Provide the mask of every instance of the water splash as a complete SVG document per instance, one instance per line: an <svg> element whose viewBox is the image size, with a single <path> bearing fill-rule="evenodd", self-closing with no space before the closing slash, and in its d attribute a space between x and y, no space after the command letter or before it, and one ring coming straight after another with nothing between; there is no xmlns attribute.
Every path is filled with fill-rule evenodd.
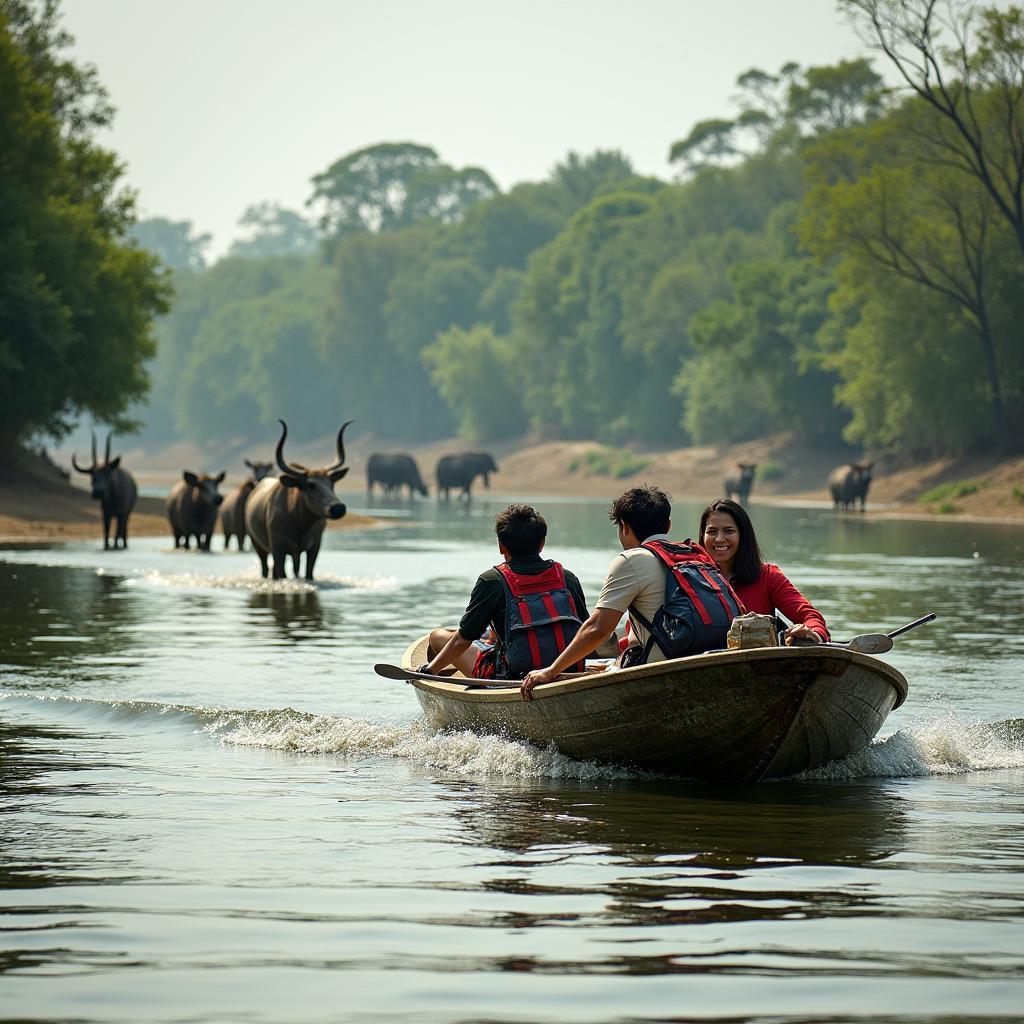
<svg viewBox="0 0 1024 1024"><path fill-rule="evenodd" d="M306 753L373 756L406 760L422 766L463 775L528 779L532 778L598 780L650 777L646 774L614 766L577 761L560 754L552 745L543 750L522 741L464 731L433 733L421 719L405 726L387 726L350 718L312 715L289 710L227 715L206 727L226 743Z"/></svg>
<svg viewBox="0 0 1024 1024"><path fill-rule="evenodd" d="M1014 719L994 723L968 722L953 714L946 714L890 736L847 758L798 775L796 779L819 780L848 780L870 778L904 778L934 775L949 775L977 771L1024 767L1024 720Z"/></svg>

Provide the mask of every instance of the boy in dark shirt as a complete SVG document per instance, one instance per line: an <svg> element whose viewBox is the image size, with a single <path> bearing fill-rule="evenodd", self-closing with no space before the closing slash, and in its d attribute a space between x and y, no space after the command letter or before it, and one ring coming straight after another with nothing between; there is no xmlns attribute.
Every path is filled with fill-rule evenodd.
<svg viewBox="0 0 1024 1024"><path fill-rule="evenodd" d="M438 628L431 631L429 646L430 661L420 669L433 675L450 664L467 676L484 677L493 676L497 656L505 640L507 591L497 568L490 568L478 577L467 607L457 630ZM546 539L547 527L545 519L531 506L515 503L496 516L495 529L500 553L510 569L519 576L536 576L550 569L553 563L540 557ZM564 569L565 587L571 597L577 617L582 621L588 617L583 591L576 576Z"/></svg>

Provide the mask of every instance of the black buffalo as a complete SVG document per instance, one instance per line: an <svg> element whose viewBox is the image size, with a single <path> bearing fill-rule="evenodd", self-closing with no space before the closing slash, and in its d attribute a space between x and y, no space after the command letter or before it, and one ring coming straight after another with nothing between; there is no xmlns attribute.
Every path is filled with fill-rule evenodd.
<svg viewBox="0 0 1024 1024"><path fill-rule="evenodd" d="M448 500L450 488L461 488L463 494L468 500L472 483L477 476L483 476L484 486L489 488L489 474L499 470L490 453L482 452L469 452L453 455L444 456L437 462L436 475L439 497Z"/></svg>
<svg viewBox="0 0 1024 1024"><path fill-rule="evenodd" d="M855 505L858 497L860 501L860 511L864 512L867 492L872 478L873 464L849 464L838 467L828 477L828 484L835 510L841 507L844 511Z"/></svg>
<svg viewBox="0 0 1024 1024"><path fill-rule="evenodd" d="M217 489L227 473L223 471L215 477L204 474L196 474L186 470L168 496L166 505L176 549L181 546L188 550L191 536L195 536L198 550L209 551L218 509L224 499Z"/></svg>
<svg viewBox="0 0 1024 1024"><path fill-rule="evenodd" d="M87 468L78 466L75 453L71 456L72 465L77 471L91 475L91 496L100 501L103 524L103 549L110 548L109 537L111 521L116 520L115 537L113 547L127 548L127 521L137 499L137 486L131 474L120 466L121 456L110 460L111 434L107 435L104 464L97 464L96 437L92 433L92 465Z"/></svg>
<svg viewBox="0 0 1024 1024"><path fill-rule="evenodd" d="M367 491L372 495L374 484L380 484L385 495L389 497L403 486L407 486L410 500L417 492L425 497L428 493L426 486L423 482L416 461L407 454L389 454L375 453L370 455L367 464Z"/></svg>
<svg viewBox="0 0 1024 1024"><path fill-rule="evenodd" d="M747 504L754 479L757 464L750 464L738 463L737 466L740 471L740 475L727 478L724 482L724 490L727 498L732 499L735 493L736 499L740 504Z"/></svg>
<svg viewBox="0 0 1024 1024"><path fill-rule="evenodd" d="M305 553L305 578L311 581L327 519L338 520L346 516L347 508L334 493L334 485L348 473L345 463L344 433L351 420L342 425L336 438L337 460L327 467L312 469L296 464L289 464L282 458L287 432L286 422L279 420L283 429L275 451L275 460L282 474L277 478L265 477L249 496L245 508L245 526L260 562L262 577L267 578L269 570L268 557L273 554L273 579L285 579L287 557L291 557L294 575L299 576L301 554Z"/></svg>
<svg viewBox="0 0 1024 1024"><path fill-rule="evenodd" d="M246 534L244 515L247 499L258 482L270 474L274 467L272 463L256 462L245 459L244 463L250 470L251 475L226 496L220 508L220 519L225 541L225 551L229 548L232 535L236 538L238 549L244 551Z"/></svg>

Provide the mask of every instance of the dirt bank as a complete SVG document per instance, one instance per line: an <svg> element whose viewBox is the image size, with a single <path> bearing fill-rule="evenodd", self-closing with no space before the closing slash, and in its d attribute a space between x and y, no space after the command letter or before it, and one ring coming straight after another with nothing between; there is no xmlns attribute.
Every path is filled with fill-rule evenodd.
<svg viewBox="0 0 1024 1024"><path fill-rule="evenodd" d="M7 467L0 479L0 542L34 542L93 538L102 539L102 518L98 501L93 500L88 492L73 486L60 467L47 458L25 457ZM128 531L129 543L132 537L151 536L170 536L164 498L140 496L129 521ZM378 522L368 517L353 514L329 526L334 529L371 525Z"/></svg>
<svg viewBox="0 0 1024 1024"><path fill-rule="evenodd" d="M573 496L611 499L628 486L647 481L667 489L676 500L708 501L723 494L723 480L741 462L759 464L752 499L758 503L831 506L825 480L835 466L850 460L850 453L806 446L788 434L732 446L667 449L614 448L587 441L526 443L515 441L489 446L501 469L492 479L490 495L511 499L538 496ZM1024 459L966 458L941 459L910 466L896 466L877 459L868 502L869 516L1003 521L1024 524ZM98 536L100 511L87 493L70 486L58 467L68 468L70 453L57 452L54 457L58 465L42 464L27 478L22 472L0 481L0 538L25 540ZM270 458L255 445L211 454L181 444L156 452L127 449L123 459L143 486L170 488L186 465L197 471L229 471L225 489L243 479L242 458ZM337 487L349 500L365 491L365 464L371 451L407 450L415 456L433 495L433 469L439 457L468 447L457 439L420 446L399 445L367 437L355 437L349 445L351 472ZM130 536L163 535L168 532L162 498L141 498L130 523ZM294 460L315 466L333 451L333 437L295 445ZM352 513L331 529L367 525L375 521Z"/></svg>

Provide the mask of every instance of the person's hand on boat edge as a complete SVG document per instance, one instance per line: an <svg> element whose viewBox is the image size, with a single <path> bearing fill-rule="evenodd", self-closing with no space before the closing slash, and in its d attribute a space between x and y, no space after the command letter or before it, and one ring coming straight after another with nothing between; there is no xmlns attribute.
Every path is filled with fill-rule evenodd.
<svg viewBox="0 0 1024 1024"><path fill-rule="evenodd" d="M533 700L532 692L535 686L545 684L554 681L557 677L559 673L553 671L550 667L546 669L530 671L521 683L520 691L522 696L525 700Z"/></svg>
<svg viewBox="0 0 1024 1024"><path fill-rule="evenodd" d="M785 631L784 638L784 642L786 646L815 644L819 644L823 642L822 636L804 624L793 624Z"/></svg>

